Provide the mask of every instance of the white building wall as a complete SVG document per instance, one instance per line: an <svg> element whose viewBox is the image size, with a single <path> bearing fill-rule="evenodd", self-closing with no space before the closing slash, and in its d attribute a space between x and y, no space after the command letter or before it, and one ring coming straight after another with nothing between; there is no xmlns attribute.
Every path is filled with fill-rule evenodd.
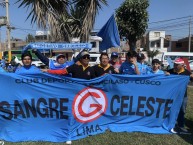
<svg viewBox="0 0 193 145"><path fill-rule="evenodd" d="M165 35L165 31L150 31L149 34L149 48L151 51L155 50L159 50L160 53L154 58L156 58L160 60L161 60L161 59L163 52L167 52L168 48L165 48L164 45ZM159 46L157 45L159 42Z"/></svg>

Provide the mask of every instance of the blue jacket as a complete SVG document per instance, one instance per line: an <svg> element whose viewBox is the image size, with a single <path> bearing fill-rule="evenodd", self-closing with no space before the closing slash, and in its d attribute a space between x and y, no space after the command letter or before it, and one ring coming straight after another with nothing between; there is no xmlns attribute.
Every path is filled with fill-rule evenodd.
<svg viewBox="0 0 193 145"><path fill-rule="evenodd" d="M57 70L59 69L63 69L70 66L74 64L74 61L68 61L63 64L60 64L55 61L51 60L49 62L49 69L54 70L58 69Z"/></svg>
<svg viewBox="0 0 193 145"><path fill-rule="evenodd" d="M31 67L26 67L22 66L22 67L16 69L15 73L18 74L34 74L41 73L41 70L35 66L33 65L29 66Z"/></svg>
<svg viewBox="0 0 193 145"><path fill-rule="evenodd" d="M1 66L0 69L0 73L5 73L6 72Z"/></svg>
<svg viewBox="0 0 193 145"><path fill-rule="evenodd" d="M145 64L138 63L138 68L140 72L140 75L144 75L149 74L149 70L150 72L151 68Z"/></svg>
<svg viewBox="0 0 193 145"><path fill-rule="evenodd" d="M127 61L126 61L123 63L122 64L119 69L120 74L124 74L135 75L136 74L135 70L135 66L131 63L130 63ZM137 65L140 65L138 62Z"/></svg>
<svg viewBox="0 0 193 145"><path fill-rule="evenodd" d="M159 69L155 72L151 69L148 73L149 74L165 74L164 71L163 71Z"/></svg>
<svg viewBox="0 0 193 145"><path fill-rule="evenodd" d="M6 62L3 58L1 61L1 66L4 68L6 66Z"/></svg>
<svg viewBox="0 0 193 145"><path fill-rule="evenodd" d="M36 55L42 62L48 66L50 67L48 68L52 70L59 69L63 69L75 63L73 62L75 61L68 61L63 64L60 64L55 61L49 59L45 56L38 50L37 49L35 53Z"/></svg>

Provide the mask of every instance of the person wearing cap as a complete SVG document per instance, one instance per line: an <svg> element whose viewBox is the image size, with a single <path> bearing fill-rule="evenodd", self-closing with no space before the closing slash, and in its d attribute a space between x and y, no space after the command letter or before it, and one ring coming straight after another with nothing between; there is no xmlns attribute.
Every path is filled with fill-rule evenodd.
<svg viewBox="0 0 193 145"><path fill-rule="evenodd" d="M72 65L73 63L74 65L74 60L72 61L66 61L65 55L63 54L58 54L56 57L56 61L53 60L48 58L42 54L39 50L35 49L33 49L33 51L38 58L46 65L50 68L49 69L55 70L56 69L63 69L67 67Z"/></svg>
<svg viewBox="0 0 193 145"><path fill-rule="evenodd" d="M119 54L116 52L112 52L111 55L111 60L109 61L109 65L110 64L114 67L117 72L118 72L120 67L122 63L119 59Z"/></svg>
<svg viewBox="0 0 193 145"><path fill-rule="evenodd" d="M149 72L148 70L148 74L165 74L165 72L160 69L161 65L161 61L160 63L159 59L153 59L152 62L152 68Z"/></svg>
<svg viewBox="0 0 193 145"><path fill-rule="evenodd" d="M26 52L21 55L21 59L23 64L24 65L20 67L15 70L15 73L18 74L32 74L41 73L41 70L35 66L33 65L32 64L32 55L28 52Z"/></svg>
<svg viewBox="0 0 193 145"><path fill-rule="evenodd" d="M6 71L10 73L14 71L14 68L11 64L10 62L9 64L6 69L8 70Z"/></svg>
<svg viewBox="0 0 193 145"><path fill-rule="evenodd" d="M141 75L145 75L149 73L150 69L151 70L149 66L145 64L145 55L144 54L140 52L140 53L137 54L137 61L139 64L138 63L138 68L140 72Z"/></svg>
<svg viewBox="0 0 193 145"><path fill-rule="evenodd" d="M89 64L90 58L89 52L87 51L82 51L79 56L79 63L74 64L68 67L63 69L53 70L50 69L48 70L45 69L42 71L47 72L51 74L64 75L71 74L73 78L76 78L89 80L95 78L95 75L93 67L92 68Z"/></svg>
<svg viewBox="0 0 193 145"><path fill-rule="evenodd" d="M98 64L94 66L93 66L96 78L97 77L99 77L105 74L115 74L116 72L115 73L115 68L109 64L109 57L107 53L103 52L102 52L100 56L100 64Z"/></svg>
<svg viewBox="0 0 193 145"><path fill-rule="evenodd" d="M175 132L184 133L188 133L187 129L185 127L185 114L187 103L188 96L187 95L187 90L186 90L183 101L182 106L181 105L180 111L178 115L177 122L178 123L176 127L174 129ZM185 70L184 62L182 58L177 58L174 62L174 68L167 71L168 72L171 74L176 75L183 75L190 76L190 80L193 80L193 74L189 71L186 69Z"/></svg>
<svg viewBox="0 0 193 145"><path fill-rule="evenodd" d="M140 72L138 68L139 63L137 61L137 55L136 51L130 51L127 53L127 57L125 62L121 65L119 70L120 74L124 74L135 75L140 75Z"/></svg>

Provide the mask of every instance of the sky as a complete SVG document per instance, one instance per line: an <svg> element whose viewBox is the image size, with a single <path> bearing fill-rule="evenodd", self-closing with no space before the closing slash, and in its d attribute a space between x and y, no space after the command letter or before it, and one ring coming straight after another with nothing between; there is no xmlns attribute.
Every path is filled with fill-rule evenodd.
<svg viewBox="0 0 193 145"><path fill-rule="evenodd" d="M189 22L190 16L192 16L193 16L193 0L149 0L148 15L149 13L149 26L148 30L165 30L167 35L172 35L173 40L174 39L179 39L188 36L189 32ZM30 10L26 10L28 9L23 7L19 8L18 9L19 4L13 4L18 0L9 0L10 4L9 7L10 23L12 27L13 25L16 29L11 31L11 37L16 38L24 39L25 41L26 35L30 33L35 36L35 32L41 30L36 27L36 24L32 25L30 21L30 19L26 20ZM108 6L103 6L96 18L94 29L96 31L100 30L110 17L115 11L124 1L125 0L107 0L108 4ZM1 27L1 40L3 43L6 39L6 31L5 27ZM6 14L6 9L1 7L0 8L0 16L5 16ZM193 21L193 17L192 17L192 21ZM191 27L191 31L193 31L192 29ZM0 0L1 3L2 0Z"/></svg>

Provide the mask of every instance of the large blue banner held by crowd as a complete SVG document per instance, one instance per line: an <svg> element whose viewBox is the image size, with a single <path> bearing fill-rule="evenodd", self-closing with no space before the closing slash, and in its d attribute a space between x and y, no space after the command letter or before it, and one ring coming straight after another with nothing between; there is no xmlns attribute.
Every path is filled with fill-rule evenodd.
<svg viewBox="0 0 193 145"><path fill-rule="evenodd" d="M102 133L108 129L114 132L131 132L136 131L160 134L170 133L170 130L174 127L189 79L187 76L170 76L158 75L146 76L112 75L106 75L102 77L91 80L83 80L56 76L44 73L39 74L23 75L22 76L14 74L0 74L0 90L1 94L0 101L0 139L13 142L24 141L40 141L63 142L70 140L75 140L96 134Z"/></svg>

